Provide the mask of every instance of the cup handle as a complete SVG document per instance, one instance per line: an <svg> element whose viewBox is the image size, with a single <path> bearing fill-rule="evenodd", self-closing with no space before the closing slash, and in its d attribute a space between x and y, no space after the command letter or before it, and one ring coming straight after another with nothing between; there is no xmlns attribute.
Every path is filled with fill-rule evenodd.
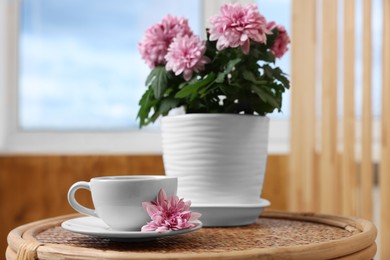
<svg viewBox="0 0 390 260"><path fill-rule="evenodd" d="M68 201L72 208L79 212L80 213L86 214L91 216L98 217L95 210L94 209L90 209L79 204L75 198L75 194L78 189L85 189L90 191L90 182L80 181L75 183L70 187L70 188L68 192Z"/></svg>

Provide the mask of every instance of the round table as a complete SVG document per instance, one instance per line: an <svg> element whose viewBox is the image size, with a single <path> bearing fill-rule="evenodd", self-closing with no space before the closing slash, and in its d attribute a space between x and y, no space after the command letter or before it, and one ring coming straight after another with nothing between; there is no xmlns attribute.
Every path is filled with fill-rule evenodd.
<svg viewBox="0 0 390 260"><path fill-rule="evenodd" d="M225 227L203 228L194 232L176 236L159 238L152 241L131 243L117 242L106 239L73 233L65 230L60 226L63 221L81 216L79 214L75 214L46 219L21 226L11 231L8 236L8 247L5 255L8 260L15 259L173 259L319 259L372 259L376 252L376 228L372 223L363 219L305 213L264 212L254 224L238 227Z"/></svg>

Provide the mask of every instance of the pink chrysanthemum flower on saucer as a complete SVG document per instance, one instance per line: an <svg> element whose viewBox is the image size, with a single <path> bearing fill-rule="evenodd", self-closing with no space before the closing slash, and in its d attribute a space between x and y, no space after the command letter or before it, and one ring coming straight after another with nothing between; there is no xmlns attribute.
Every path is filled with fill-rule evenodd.
<svg viewBox="0 0 390 260"><path fill-rule="evenodd" d="M266 43L267 38L267 34L273 34L267 27L267 23L265 17L258 12L257 6L253 4L242 6L237 3L233 4L226 4L221 7L220 14L210 18L210 22L212 26L210 30L210 40L213 41L217 40L217 49L220 50L230 47L234 48L240 46L245 54L248 54L250 49L250 40L261 43Z"/></svg>
<svg viewBox="0 0 390 260"><path fill-rule="evenodd" d="M195 221L202 215L200 213L192 212L189 210L191 203L190 201L184 201L183 199L179 199L176 195L173 195L168 197L163 189L161 189L157 197L157 201L143 202L143 206L151 218L152 220L142 227L141 231L150 231L165 232L171 230L178 230L192 228L196 227L198 225Z"/></svg>
<svg viewBox="0 0 390 260"><path fill-rule="evenodd" d="M272 29L276 27L278 31L278 36L275 41L272 47L271 46L271 51L274 53L275 57L280 58L288 51L288 45L291 41L289 36L284 26L280 25L275 25L274 21L273 23L272 21L269 26L272 24Z"/></svg>
<svg viewBox="0 0 390 260"><path fill-rule="evenodd" d="M154 25L147 29L143 38L138 47L142 57L148 65L152 69L158 65L162 65L166 64L165 55L167 54L168 48L171 43L176 36L181 35L192 35L193 33L190 28L188 24L188 20L180 16L180 18L168 15L161 22Z"/></svg>
<svg viewBox="0 0 390 260"><path fill-rule="evenodd" d="M186 81L190 80L194 72L199 72L203 70L205 65L210 62L210 59L204 55L206 48L205 41L200 39L195 35L189 36L185 35L183 36L177 36L173 41L169 47L167 55L165 57L167 62L166 67L167 71L171 70L177 75L183 73L183 77Z"/></svg>

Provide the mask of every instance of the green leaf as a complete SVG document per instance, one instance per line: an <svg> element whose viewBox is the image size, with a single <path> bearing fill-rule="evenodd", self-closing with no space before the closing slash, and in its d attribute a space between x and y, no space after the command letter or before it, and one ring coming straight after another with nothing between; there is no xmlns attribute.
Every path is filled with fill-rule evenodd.
<svg viewBox="0 0 390 260"><path fill-rule="evenodd" d="M268 49L272 47L279 34L279 30L275 27L272 31L272 34L268 35L267 36L267 41L266 48Z"/></svg>
<svg viewBox="0 0 390 260"><path fill-rule="evenodd" d="M243 78L246 80L258 85L266 85L267 83L267 81L265 80L260 80L255 76L253 72L249 71L244 71L242 74Z"/></svg>
<svg viewBox="0 0 390 260"><path fill-rule="evenodd" d="M263 89L259 88L256 86L252 85L251 88L258 96L263 102L267 103L267 100L265 96L266 96L265 93L265 91Z"/></svg>
<svg viewBox="0 0 390 260"><path fill-rule="evenodd" d="M180 105L180 100L176 99L172 97L168 97L170 98L163 99L160 104L158 112L163 115L167 115L170 110L174 108L178 107L179 103Z"/></svg>
<svg viewBox="0 0 390 260"><path fill-rule="evenodd" d="M200 98L204 98L209 92L219 88L221 88L221 86L226 86L223 84L214 84L217 83L215 79L215 83L208 84L206 87L202 88L199 90Z"/></svg>
<svg viewBox="0 0 390 260"><path fill-rule="evenodd" d="M261 54L261 55L260 59L264 61L269 62L275 63L275 56L272 52L268 51L266 52Z"/></svg>
<svg viewBox="0 0 390 260"><path fill-rule="evenodd" d="M159 66L154 69L155 71L155 77L151 85L154 92L154 97L155 95L156 99L161 99L167 87L167 74L165 69L163 66Z"/></svg>
<svg viewBox="0 0 390 260"><path fill-rule="evenodd" d="M156 74L156 69L158 68L156 68L152 70L151 71L148 76L145 82L145 86L149 86L151 82L154 78Z"/></svg>
<svg viewBox="0 0 390 260"><path fill-rule="evenodd" d="M215 81L217 83L223 83L226 76L230 73L231 73L234 68L242 59L240 58L235 58L237 59L230 60L227 64L225 70L223 72L219 72Z"/></svg>
<svg viewBox="0 0 390 260"><path fill-rule="evenodd" d="M243 78L251 82L255 83L257 80L254 74L250 71L244 71L242 74Z"/></svg>
<svg viewBox="0 0 390 260"><path fill-rule="evenodd" d="M259 96L262 101L271 105L276 108L280 109L280 105L277 99L272 94L265 90L254 85L252 85L252 90Z"/></svg>
<svg viewBox="0 0 390 260"><path fill-rule="evenodd" d="M237 59L230 60L227 65L225 71L224 70L225 75L229 74L233 69L242 59L240 58L235 58Z"/></svg>
<svg viewBox="0 0 390 260"><path fill-rule="evenodd" d="M196 84L190 84L185 86L177 93L176 93L175 97L178 98L185 98L191 95L198 90L198 85Z"/></svg>
<svg viewBox="0 0 390 260"><path fill-rule="evenodd" d="M265 75L269 78L273 78L273 71L271 67L266 65L264 66L263 67Z"/></svg>
<svg viewBox="0 0 390 260"><path fill-rule="evenodd" d="M153 98L152 93L153 95L153 90L149 87L146 92L145 92L141 98L139 103L140 107L137 117L138 118L140 119L140 123L139 126L140 128L147 125L148 123L148 119L147 121L150 112L153 106Z"/></svg>
<svg viewBox="0 0 390 260"><path fill-rule="evenodd" d="M289 89L290 85L290 83L289 79L285 76L284 77L284 73L279 73L281 74L274 74L275 78L282 83L282 84L285 88Z"/></svg>
<svg viewBox="0 0 390 260"><path fill-rule="evenodd" d="M218 75L215 80L216 83L223 83L224 79L226 75L225 73L221 72L219 72Z"/></svg>
<svg viewBox="0 0 390 260"><path fill-rule="evenodd" d="M157 111L155 112L154 112L150 118L149 117L148 124L156 121L157 119L161 114Z"/></svg>
<svg viewBox="0 0 390 260"><path fill-rule="evenodd" d="M189 84L183 87L175 96L177 98L185 98L189 96L191 96L191 100L192 99L199 93L197 93L199 89L200 88L207 85L213 81L215 80L215 74L213 73L211 73L201 80L198 81L192 84Z"/></svg>

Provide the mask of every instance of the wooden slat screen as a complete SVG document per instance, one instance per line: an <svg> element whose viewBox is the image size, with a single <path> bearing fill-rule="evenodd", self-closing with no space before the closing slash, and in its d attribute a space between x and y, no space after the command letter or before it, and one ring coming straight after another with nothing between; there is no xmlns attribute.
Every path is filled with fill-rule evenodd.
<svg viewBox="0 0 390 260"><path fill-rule="evenodd" d="M362 119L362 151L361 155L362 157L360 177L361 189L360 197L361 201L359 212L362 217L369 220L373 220L373 198L372 191L374 184L373 170L372 149L371 142L372 144L372 104L371 100L372 96L371 89L372 88L371 84L372 74L371 70L372 66L372 36L371 27L372 15L371 16L372 6L371 0L364 0L363 5L363 72L362 76L363 88L363 95L362 100L363 104Z"/></svg>
<svg viewBox="0 0 390 260"><path fill-rule="evenodd" d="M291 138L291 150L290 171L289 182L291 185L290 194L290 208L295 210L314 211L314 197L313 178L315 147L315 138L314 134L315 122L315 111L313 108L315 105L315 78L316 72L315 68L316 61L315 57L316 47L316 1L308 0L295 0L293 7L292 14L294 21L292 25L292 34L302 36L300 37L293 37L292 57L300 57L300 59L293 59L292 70L292 85L299 86L292 93L292 100L296 105L292 107L292 113L291 128L292 134L295 138Z"/></svg>
<svg viewBox="0 0 390 260"><path fill-rule="evenodd" d="M357 176L355 160L355 104L354 100L355 94L355 13L349 10L355 10L355 0L344 0L344 28L343 32L344 38L343 44L344 60L343 66L344 74L343 82L344 92L343 99L344 103L343 110L343 142L342 165L342 170L341 174L342 180L342 213L345 215L357 215L356 203L357 191Z"/></svg>
<svg viewBox="0 0 390 260"><path fill-rule="evenodd" d="M292 0L292 83L291 136L289 209L297 211L312 210L323 213L353 215L373 220L374 165L373 154L373 122L378 119L373 116L373 106L379 106L378 102L372 103L373 91L373 51L373 33L373 0L322 0L316 1ZM381 203L381 222L379 226L381 237L381 259L390 259L390 247L384 245L390 241L390 188L390 129L390 0L382 0L383 19L382 50L382 82L381 139L379 184ZM357 27L357 18L362 18L361 27ZM356 97L360 92L362 96L358 101ZM361 44L361 50L355 46ZM363 63L358 63L360 56ZM355 71L357 65L362 67ZM362 107L361 111L355 109ZM318 21L314 16L319 16ZM361 69L362 73L357 74ZM316 126L317 121L320 125Z"/></svg>
<svg viewBox="0 0 390 260"><path fill-rule="evenodd" d="M338 53L337 28L338 0L328 0L322 2L322 45L323 47L321 51L322 55L322 130L321 135L322 139L321 146L320 169L320 199L319 204L321 212L334 213L339 213L340 189L340 179L337 173L337 109L337 84L338 80L337 75L338 63L336 58Z"/></svg>
<svg viewBox="0 0 390 260"><path fill-rule="evenodd" d="M381 207L381 221L380 225L381 235L381 259L390 259L390 249L389 245L390 237L390 162L390 47L390 0L383 0L383 39L382 58L383 56L382 65L382 116L381 114L382 122L382 128L381 135L382 133L381 148L380 173L380 185Z"/></svg>

